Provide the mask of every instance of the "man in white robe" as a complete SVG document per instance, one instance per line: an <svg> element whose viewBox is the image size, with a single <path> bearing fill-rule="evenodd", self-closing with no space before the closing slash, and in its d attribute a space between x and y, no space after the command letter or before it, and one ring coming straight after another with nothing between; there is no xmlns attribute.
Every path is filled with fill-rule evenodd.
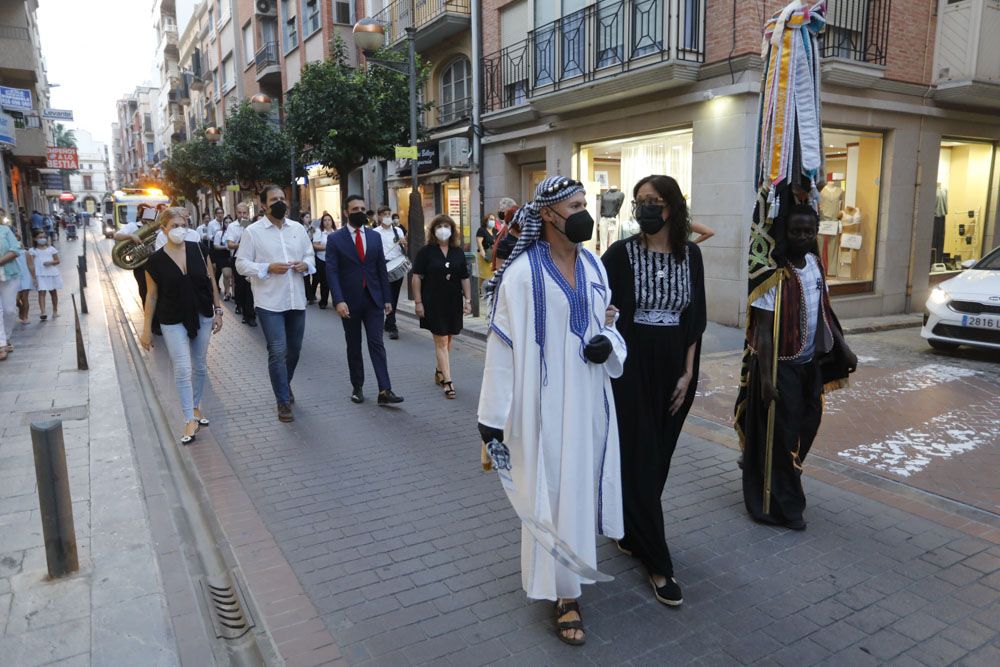
<svg viewBox="0 0 1000 667"><path fill-rule="evenodd" d="M522 235L508 262L485 288L492 301L492 314L478 416L483 441L505 450L496 465L511 503L522 521L522 585L530 598L557 601L557 637L570 644L581 644L585 638L576 600L581 594L581 585L597 580L596 532L615 539L623 535L618 436L610 378L621 376L626 352L625 343L615 328L606 273L600 261L579 243L590 238L593 228L581 184L564 177L549 177L538 186L535 199L518 212Z"/></svg>

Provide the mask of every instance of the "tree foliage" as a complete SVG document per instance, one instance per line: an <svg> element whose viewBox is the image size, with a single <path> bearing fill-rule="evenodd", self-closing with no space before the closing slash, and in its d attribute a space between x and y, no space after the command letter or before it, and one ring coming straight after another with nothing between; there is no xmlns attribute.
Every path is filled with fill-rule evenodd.
<svg viewBox="0 0 1000 667"><path fill-rule="evenodd" d="M336 170L342 183L346 183L347 175L373 158L386 158L392 155L395 145L409 145L409 101L408 76L384 67L372 65L356 68L348 65L346 47L339 38L333 42L330 58L322 62L307 64L302 71L300 80L288 93L286 127L304 163L316 162ZM398 52L384 49L376 56L381 60L404 62L403 56ZM426 78L428 66L418 63L420 82ZM346 200L347 188L341 187L341 197Z"/></svg>
<svg viewBox="0 0 1000 667"><path fill-rule="evenodd" d="M203 130L197 130L191 140L173 147L171 155L164 167L164 176L171 189L184 195L186 199L197 202L198 190L203 186L211 191L217 203L221 204L223 191L232 179L232 174L227 163L223 147L208 140Z"/></svg>
<svg viewBox="0 0 1000 667"><path fill-rule="evenodd" d="M254 111L249 101L243 100L226 119L222 149L230 177L235 178L244 186L256 192L264 185L270 183L285 184L290 182L291 174L290 170L291 144L286 135L272 126L265 114Z"/></svg>

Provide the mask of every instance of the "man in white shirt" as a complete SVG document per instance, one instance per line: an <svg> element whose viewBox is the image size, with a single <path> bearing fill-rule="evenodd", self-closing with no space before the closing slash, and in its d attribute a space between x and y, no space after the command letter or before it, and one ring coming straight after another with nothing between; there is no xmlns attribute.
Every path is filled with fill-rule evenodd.
<svg viewBox="0 0 1000 667"><path fill-rule="evenodd" d="M234 281L234 287L236 307L235 314L243 316L242 323L252 327L257 326L254 308L253 294L249 283L246 277L235 270ZM225 241L234 259L234 269L236 254L239 248L244 230L251 224L249 217L249 208L246 203L241 203L236 206L236 221L227 228Z"/></svg>
<svg viewBox="0 0 1000 667"><path fill-rule="evenodd" d="M217 206L214 210L214 219L208 221L206 228L206 232L209 239L211 240L217 232L223 228L224 224L224 211L222 207Z"/></svg>
<svg viewBox="0 0 1000 667"><path fill-rule="evenodd" d="M309 236L300 223L286 218L287 206L283 189L276 185L266 185L260 195L267 216L243 230L236 261L237 272L248 278L252 287L257 317L267 341L269 375L276 400L279 421L287 422L295 421L290 404L295 401L290 386L299 357L305 326L305 300L304 276L315 272L314 250Z"/></svg>
<svg viewBox="0 0 1000 667"><path fill-rule="evenodd" d="M382 239L383 247L386 263L386 269L389 276L392 299L392 312L386 316L384 330L389 334L389 338L395 340L399 338L398 329L396 321L396 310L402 285L406 277L405 272L398 276L394 276L393 271L400 272L407 259L406 253L407 243L404 230L393 225L392 211L388 206L383 206L378 209L377 216L378 225L376 229Z"/></svg>

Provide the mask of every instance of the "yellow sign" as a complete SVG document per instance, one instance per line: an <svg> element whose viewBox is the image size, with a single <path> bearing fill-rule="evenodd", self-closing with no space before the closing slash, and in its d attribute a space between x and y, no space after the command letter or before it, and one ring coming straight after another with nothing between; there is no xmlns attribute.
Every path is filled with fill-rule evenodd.
<svg viewBox="0 0 1000 667"><path fill-rule="evenodd" d="M232 192L239 192L240 190L240 185L236 184L230 184L226 186L226 190Z"/></svg>
<svg viewBox="0 0 1000 667"><path fill-rule="evenodd" d="M418 150L417 146L395 146L395 159L418 159Z"/></svg>

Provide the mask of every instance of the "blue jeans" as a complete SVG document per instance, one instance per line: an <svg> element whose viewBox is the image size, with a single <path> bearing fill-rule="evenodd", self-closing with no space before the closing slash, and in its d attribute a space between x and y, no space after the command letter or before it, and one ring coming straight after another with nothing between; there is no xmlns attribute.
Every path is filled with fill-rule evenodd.
<svg viewBox="0 0 1000 667"><path fill-rule="evenodd" d="M213 318L201 316L200 327L195 338L189 338L184 324L161 324L162 333L173 367L175 382L180 399L183 416L187 422L194 419L193 409L200 406L207 374L207 352L212 333Z"/></svg>
<svg viewBox="0 0 1000 667"><path fill-rule="evenodd" d="M257 318L267 342L268 356L268 369L273 392L278 403L290 403L289 386L299 359L305 327L305 310L292 310L277 312L256 308Z"/></svg>

